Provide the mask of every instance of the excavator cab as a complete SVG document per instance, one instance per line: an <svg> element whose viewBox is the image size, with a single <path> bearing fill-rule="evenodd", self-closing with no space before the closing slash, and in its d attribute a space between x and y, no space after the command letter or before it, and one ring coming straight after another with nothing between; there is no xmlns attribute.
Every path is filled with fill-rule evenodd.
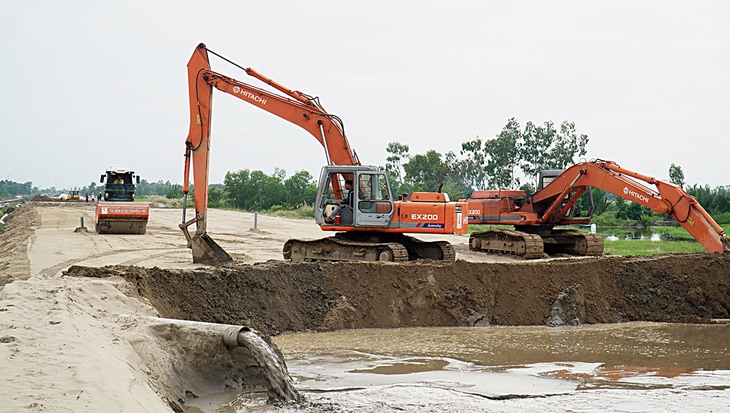
<svg viewBox="0 0 730 413"><path fill-rule="evenodd" d="M570 204L572 205L566 212L562 219L563 225L569 225L571 220L576 219L584 220L592 216L594 209L594 201L590 185L585 192L578 196L588 196L588 211L580 211L577 207L578 203L577 202ZM566 171L563 169L552 169L550 170L542 170L538 172L537 181L537 192L541 191L557 178ZM567 194L561 204L561 208L567 204L577 194L571 193ZM544 212L539 207L535 207L538 212Z"/></svg>
<svg viewBox="0 0 730 413"><path fill-rule="evenodd" d="M356 227L388 227L393 216L394 208L390 185L386 173L375 166L324 166L321 171L315 205L315 220L322 228L335 226ZM344 180L351 180L353 184L351 200L348 205L341 205L341 200L347 197L344 188ZM332 222L328 222L328 218L334 214Z"/></svg>

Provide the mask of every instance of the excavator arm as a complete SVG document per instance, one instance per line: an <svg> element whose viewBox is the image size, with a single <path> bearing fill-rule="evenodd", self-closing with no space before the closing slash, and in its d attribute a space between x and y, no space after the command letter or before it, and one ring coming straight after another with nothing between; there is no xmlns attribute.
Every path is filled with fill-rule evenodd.
<svg viewBox="0 0 730 413"><path fill-rule="evenodd" d="M559 224L562 218L581 194L591 187L595 187L649 208L656 212L665 213L671 216L710 252L719 252L730 251L730 239L726 236L724 231L704 209L697 200L680 187L621 167L613 161L596 160L577 164L570 167L543 189L534 194L531 200L534 210L540 213L539 224ZM562 201L570 193L574 194L567 203ZM650 188L642 183L653 185L655 189Z"/></svg>
<svg viewBox="0 0 730 413"><path fill-rule="evenodd" d="M350 146L344 132L344 125L338 117L327 113L319 103L318 99L297 91L289 89L249 68L241 68L249 75L256 78L282 93L277 94L239 81L211 70L208 55L209 50L201 43L196 48L187 66L190 110L190 121L189 132L186 140L185 162L183 186L183 222L180 226L193 253L194 262L214 264L231 260L230 256L207 235L207 216L212 93L214 87L303 128L317 139L324 147L327 165L360 165L357 156ZM187 222L185 209L192 163L196 215ZM336 198L342 198L342 189L338 181L332 180ZM196 222L196 232L192 237L187 228Z"/></svg>

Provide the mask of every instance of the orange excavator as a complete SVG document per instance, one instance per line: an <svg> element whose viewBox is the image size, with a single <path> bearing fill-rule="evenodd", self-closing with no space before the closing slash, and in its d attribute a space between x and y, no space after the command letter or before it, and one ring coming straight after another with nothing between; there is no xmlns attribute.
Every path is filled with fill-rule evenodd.
<svg viewBox="0 0 730 413"><path fill-rule="evenodd" d="M530 197L522 190L495 190L475 191L467 201L469 224L484 224L513 225L515 230L490 230L471 234L469 244L470 250L512 254L527 258L540 258L545 253L551 254L560 252L578 255L602 255L604 251L603 240L600 235L572 229L555 229L559 225L586 224L591 223L592 206L586 216L575 216L575 202L585 193L591 196L590 188L595 187L672 217L710 252L730 252L730 240L722 229L692 196L678 186L621 167L613 161L595 160L576 164L564 170L554 170L542 171L538 176L537 192ZM644 183L653 185L655 189L648 187Z"/></svg>
<svg viewBox="0 0 730 413"><path fill-rule="evenodd" d="M219 264L232 259L207 233L207 212L212 93L215 88L299 126L315 137L323 147L327 164L322 169L318 183L318 192L314 203L315 219L323 231L334 231L336 235L315 240L288 240L283 247L283 258L295 261L402 261L413 259L455 260L454 246L444 241L423 241L404 234L466 234L468 225L465 202L451 202L446 193L414 192L410 197L402 195L394 200L386 172L377 167L362 165L351 148L344 132L344 125L340 118L327 112L317 98L285 87L250 68L244 68L217 54L201 43L196 48L187 66L189 87L190 125L186 144L183 193L183 205L186 205L189 183L190 168L192 162L195 205L195 217L186 221L186 210L183 206L183 222L180 226L191 249L194 263ZM281 93L276 93L244 83L210 70L209 53L219 57ZM196 223L196 231L191 236L188 227ZM349 186L347 193L342 190Z"/></svg>

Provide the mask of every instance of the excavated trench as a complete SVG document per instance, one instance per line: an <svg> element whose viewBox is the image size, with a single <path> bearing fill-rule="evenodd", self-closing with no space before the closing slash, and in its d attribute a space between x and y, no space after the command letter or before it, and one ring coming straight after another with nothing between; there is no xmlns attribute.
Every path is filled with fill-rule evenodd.
<svg viewBox="0 0 730 413"><path fill-rule="evenodd" d="M260 332L266 342L273 345L270 337L284 332L329 331L341 329L446 326L467 326L568 325L638 321L710 323L718 319L730 319L730 254L703 253L641 257L617 257L613 256L491 263L458 260L450 264L430 261L398 263L292 263L280 261L180 270L117 265L101 267L71 266L56 283L62 287L49 290L70 302L83 290L75 283L64 284L63 278L107 278L121 293L150 303L160 317L248 327ZM230 349L223 345L219 337L159 320L151 321L136 315L125 317L105 315L104 310L83 302L81 313L89 312L106 320L134 349L133 364L149 375L150 386L178 412L190 398L234 388L266 388L266 376L248 348ZM41 218L35 208L21 208L0 239L0 289L19 280L43 294L49 271L30 278L31 267L27 252ZM22 335L11 343L23 343ZM77 320L83 327L88 317ZM284 359L275 347L276 358ZM72 323L79 314L69 315ZM6 305L10 315L15 307Z"/></svg>
<svg viewBox="0 0 730 413"><path fill-rule="evenodd" d="M642 321L705 323L730 317L730 254L684 254L643 257L607 257L512 263L475 263L462 261L446 264L434 262L388 263L291 263L270 261L262 264L201 268L191 271L119 266L96 268L72 266L65 275L93 277L122 276L165 317L207 322L244 325L269 335L299 331L326 331L349 328L381 328L427 326L564 325Z"/></svg>

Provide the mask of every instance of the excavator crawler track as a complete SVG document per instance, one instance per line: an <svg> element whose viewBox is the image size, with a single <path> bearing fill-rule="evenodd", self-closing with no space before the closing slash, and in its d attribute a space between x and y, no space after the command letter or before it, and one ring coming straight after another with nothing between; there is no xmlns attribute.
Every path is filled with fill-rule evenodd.
<svg viewBox="0 0 730 413"><path fill-rule="evenodd" d="M601 256L604 252L604 243L603 239L599 234L587 233L576 230L553 230L552 235L543 240L545 244L545 249L549 254L558 253L565 253L582 256ZM560 240L560 243L551 243L551 240Z"/></svg>
<svg viewBox="0 0 730 413"><path fill-rule="evenodd" d="M406 248L411 254L411 259L428 259L453 262L456 258L455 248L449 242L443 241L439 241L429 242L420 240L412 237L404 236L403 242Z"/></svg>
<svg viewBox="0 0 730 413"><path fill-rule="evenodd" d="M379 261L400 262L421 259L426 259L451 262L455 261L456 255L453 245L445 241L437 241L431 242L400 234L346 233L339 233L332 237L313 240L288 240L285 244L283 250L283 258L294 262L311 261Z"/></svg>
<svg viewBox="0 0 730 413"><path fill-rule="evenodd" d="M291 239L286 242L283 249L283 258L295 262L330 261L382 261L397 262L408 261L409 255L405 247L398 243L377 243L354 241L335 236L316 240L303 240Z"/></svg>
<svg viewBox="0 0 730 413"><path fill-rule="evenodd" d="M526 259L543 258L543 243L542 238L538 235L519 231L499 230L491 230L482 232L472 233L470 237L469 244L470 250L492 253L502 253L515 255Z"/></svg>

